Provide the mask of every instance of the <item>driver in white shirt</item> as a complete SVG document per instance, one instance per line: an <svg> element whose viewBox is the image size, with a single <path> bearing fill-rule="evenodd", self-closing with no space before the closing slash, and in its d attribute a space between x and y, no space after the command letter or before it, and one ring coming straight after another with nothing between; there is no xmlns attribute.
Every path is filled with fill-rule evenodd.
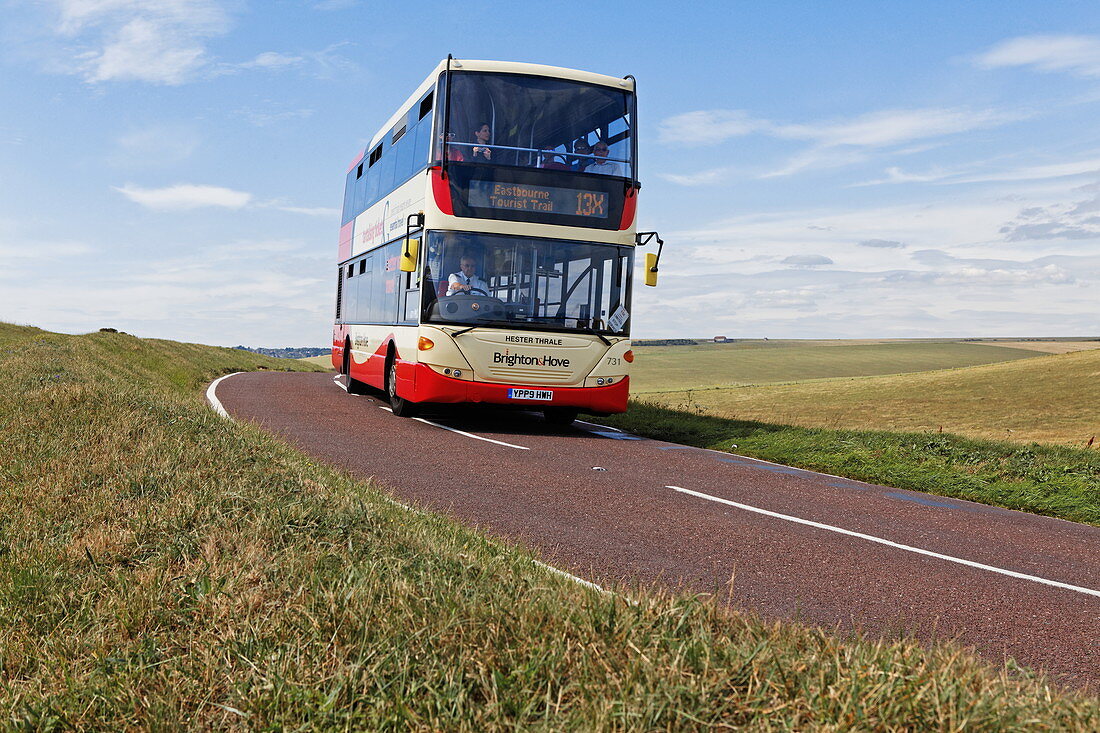
<svg viewBox="0 0 1100 733"><path fill-rule="evenodd" d="M488 284L476 275L476 262L471 256L463 256L460 260L460 272L450 274L448 278L447 296L451 296L457 293L470 293L474 291L480 291L475 294L488 295Z"/></svg>

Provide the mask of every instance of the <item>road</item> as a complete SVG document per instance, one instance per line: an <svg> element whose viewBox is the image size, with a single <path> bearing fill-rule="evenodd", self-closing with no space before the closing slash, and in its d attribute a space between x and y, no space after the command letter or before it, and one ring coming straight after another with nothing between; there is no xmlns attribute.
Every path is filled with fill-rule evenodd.
<svg viewBox="0 0 1100 733"><path fill-rule="evenodd" d="M255 422L313 456L387 487L397 499L458 518L497 536L536 548L547 562L596 583L654 582L681 589L712 593L769 619L791 619L828 628L859 629L874 635L910 633L923 640L954 639L999 665L1006 655L1029 667L1045 669L1065 684L1095 688L1100 681L1100 528L962 501L854 481L728 454L641 438L589 423L554 432L535 414L496 411L446 412L413 420L394 417L379 397L348 395L329 374L257 372L235 375L217 384L215 394L233 418Z"/></svg>

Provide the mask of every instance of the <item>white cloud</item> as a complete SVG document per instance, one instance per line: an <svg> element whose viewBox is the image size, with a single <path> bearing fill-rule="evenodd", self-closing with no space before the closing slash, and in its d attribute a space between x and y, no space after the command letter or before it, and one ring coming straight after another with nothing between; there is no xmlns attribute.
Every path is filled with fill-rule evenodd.
<svg viewBox="0 0 1100 733"><path fill-rule="evenodd" d="M273 206L278 210L287 212L319 217L324 218L336 219L340 216L341 210L336 208L322 207L307 207L285 206Z"/></svg>
<svg viewBox="0 0 1100 733"><path fill-rule="evenodd" d="M177 86L189 80L208 63L205 42L228 31L230 23L228 15L215 0L56 0L58 11L58 33L78 40L84 48L67 67L70 72L81 75L89 82L130 80Z"/></svg>
<svg viewBox="0 0 1100 733"><path fill-rule="evenodd" d="M878 239L871 239L858 242L858 245L864 247L893 249L904 248L905 244L899 241Z"/></svg>
<svg viewBox="0 0 1100 733"><path fill-rule="evenodd" d="M800 124L781 124L752 117L743 110L715 110L691 112L668 118L659 124L659 139L662 143L686 146L713 145L735 136L759 133L781 139L807 141L811 147L795 155L778 169L762 174L761 178L788 176L812 168L847 166L865 160L871 151L993 127L1024 118L1026 114L988 109L953 108L881 109L851 118ZM702 185L715 182L719 178L712 170L698 174L664 174L665 179L683 185ZM888 170L888 179L868 182L862 185L911 180L895 168ZM897 150L897 154L911 154L927 148L920 147Z"/></svg>
<svg viewBox="0 0 1100 733"><path fill-rule="evenodd" d="M1086 77L1100 77L1100 38L1093 36L1065 35L1035 35L1015 38L1002 42L975 58L975 63L982 68L995 68L1028 66L1044 72L1066 72Z"/></svg>
<svg viewBox="0 0 1100 733"><path fill-rule="evenodd" d="M252 198L251 194L222 187L204 185L182 184L156 189L144 189L129 184L123 187L112 187L132 201L150 209L162 211L183 211L206 207L219 207L233 209L239 209L249 204Z"/></svg>
<svg viewBox="0 0 1100 733"><path fill-rule="evenodd" d="M662 178L676 184L684 186L698 186L711 185L727 180L730 175L731 169L724 167L700 171L695 173L682 174L662 173L657 175Z"/></svg>
<svg viewBox="0 0 1100 733"><path fill-rule="evenodd" d="M300 56L293 56L272 52L265 52L258 55L250 61L238 65L242 68L281 69L301 64L305 59Z"/></svg>
<svg viewBox="0 0 1100 733"><path fill-rule="evenodd" d="M1005 171L971 175L955 178L948 182L956 183L1013 181L1036 180L1094 174L1100 172L1100 158L1089 159L1037 166L1024 167Z"/></svg>
<svg viewBox="0 0 1100 733"><path fill-rule="evenodd" d="M834 264L833 260L828 257L817 254L808 254L806 255L795 255L789 256L782 260L782 264L798 267L813 267Z"/></svg>
<svg viewBox="0 0 1100 733"><path fill-rule="evenodd" d="M768 129L772 123L751 118L746 112L739 110L703 110L689 112L674 116L661 121L658 127L660 143L691 146L715 144L730 138Z"/></svg>
<svg viewBox="0 0 1100 733"><path fill-rule="evenodd" d="M980 110L937 108L903 110L884 110L868 113L852 119L817 123L784 125L774 128L774 134L779 137L808 140L825 147L844 146L881 147L952 134L999 125L1020 117L993 110Z"/></svg>

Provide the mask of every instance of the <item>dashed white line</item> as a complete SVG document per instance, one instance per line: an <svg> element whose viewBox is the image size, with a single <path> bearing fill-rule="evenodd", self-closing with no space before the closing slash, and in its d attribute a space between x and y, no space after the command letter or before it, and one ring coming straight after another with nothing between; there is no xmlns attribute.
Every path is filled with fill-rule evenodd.
<svg viewBox="0 0 1100 733"><path fill-rule="evenodd" d="M530 450L530 448L493 439L478 435L434 422L423 418L415 417L414 420L475 439L517 449ZM392 412L392 408L385 406L380 406L378 408Z"/></svg>
<svg viewBox="0 0 1100 733"><path fill-rule="evenodd" d="M575 421L582 424L594 426L605 430L609 430L622 433L624 431L620 429L613 427L590 422L579 419Z"/></svg>
<svg viewBox="0 0 1100 733"><path fill-rule="evenodd" d="M206 394L207 399L211 406L221 417L229 419L231 418L221 403L216 396L216 389L218 384L222 381L230 377L240 373L239 371L223 376L213 381L208 387Z"/></svg>
<svg viewBox="0 0 1100 733"><path fill-rule="evenodd" d="M751 512L849 536L890 547L1016 578L1073 591L1100 598L1100 591L1051 580L988 565L898 543L870 535L788 515L740 503L684 488L666 484L666 488L707 500L723 504Z"/></svg>

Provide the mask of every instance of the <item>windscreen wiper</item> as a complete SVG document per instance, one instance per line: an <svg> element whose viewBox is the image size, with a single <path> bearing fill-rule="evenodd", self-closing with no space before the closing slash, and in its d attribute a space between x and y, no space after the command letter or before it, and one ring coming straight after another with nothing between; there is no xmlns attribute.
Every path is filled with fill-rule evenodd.
<svg viewBox="0 0 1100 733"><path fill-rule="evenodd" d="M456 331L450 332L451 338L464 334L481 326L475 325Z"/></svg>
<svg viewBox="0 0 1100 733"><path fill-rule="evenodd" d="M610 346L611 342L606 338L597 330L593 327L590 326L586 326L582 328L587 332L597 336L606 346Z"/></svg>

